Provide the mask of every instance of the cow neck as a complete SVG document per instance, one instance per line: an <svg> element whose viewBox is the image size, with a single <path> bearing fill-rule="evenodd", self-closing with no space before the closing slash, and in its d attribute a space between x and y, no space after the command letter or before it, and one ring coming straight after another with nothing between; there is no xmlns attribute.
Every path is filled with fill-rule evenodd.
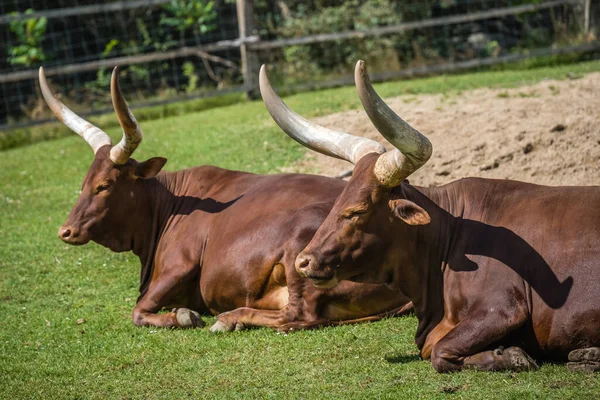
<svg viewBox="0 0 600 400"><path fill-rule="evenodd" d="M170 211L169 199L173 196L170 191L168 183L170 173L161 173L155 178L143 180L139 180L139 189L144 193L138 198L144 198L149 203L136 209L147 212L147 214L136 219L139 224L136 227L132 242L133 242L132 250L135 255L139 257L141 264L139 295L138 301L143 297L147 290L153 273L154 265L154 259L158 244L168 222Z"/></svg>
<svg viewBox="0 0 600 400"><path fill-rule="evenodd" d="M456 220L453 216L453 195L445 187L433 188L415 187L405 183L398 188L402 196L424 208L429 214L431 218L430 224L411 228L404 224L409 230L407 237L412 241L413 271L416 284L411 280L410 287L406 287L406 293L413 301L415 312L419 322L416 334L416 343L420 350L424 344L428 334L439 324L444 315L444 304L443 281L444 272L452 245L452 233L456 228ZM400 245L406 246L406 242Z"/></svg>
<svg viewBox="0 0 600 400"><path fill-rule="evenodd" d="M172 172L161 172L155 178L142 181L147 198L151 202L146 208L150 213L145 220L150 221L145 229L136 229L140 234L140 240L133 242L141 245L134 248L134 252L140 259L142 266L140 278L140 294L138 301L143 297L147 290L152 277L156 252L159 242L170 229L175 226L191 212L199 201L198 185L190 181L189 169ZM195 192L193 196L189 195L190 190Z"/></svg>

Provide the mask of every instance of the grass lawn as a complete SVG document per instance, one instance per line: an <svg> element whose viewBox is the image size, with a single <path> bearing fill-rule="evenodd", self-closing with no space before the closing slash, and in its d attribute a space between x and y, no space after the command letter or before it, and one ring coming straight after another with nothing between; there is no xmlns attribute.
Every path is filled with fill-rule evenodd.
<svg viewBox="0 0 600 400"><path fill-rule="evenodd" d="M417 319L412 317L284 335L265 329L211 336L207 328L184 331L133 327L130 315L138 294L139 264L134 255L113 253L94 244L73 248L62 243L55 234L76 201L81 182L93 156L89 146L75 134L69 137L0 152L0 398L237 398L244 397L272 398L480 398L493 399L528 398L600 398L600 375L571 374L563 365L544 365L539 371L530 373L461 373L438 376L428 362L419 360L413 339ZM145 139L135 156L138 160L160 155L170 159L165 169L172 170L203 164L268 173L295 162L304 154L304 149L278 131L260 102L248 102L143 124ZM375 85L383 96L458 91L484 86L505 87L538 81L545 78L563 78L600 70L600 62L531 70L481 73ZM293 109L312 117L358 107L359 102L353 87L295 95L286 99ZM120 136L117 128L109 129L114 141ZM205 317L209 327L215 318Z"/></svg>

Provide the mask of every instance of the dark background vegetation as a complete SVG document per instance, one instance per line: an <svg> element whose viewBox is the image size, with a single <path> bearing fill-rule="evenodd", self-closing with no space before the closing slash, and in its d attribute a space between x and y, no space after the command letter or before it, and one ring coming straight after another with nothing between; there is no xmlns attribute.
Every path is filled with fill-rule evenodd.
<svg viewBox="0 0 600 400"><path fill-rule="evenodd" d="M368 59L371 71L385 71L486 57L494 57L530 49L571 44L586 40L580 35L581 25L571 5L519 15L410 31L385 36L282 48L260 52L260 61L273 64L275 82L287 84L330 79L350 72L357 59ZM235 0L174 0L166 4L123 11L76 16L27 19L0 25L0 74L43 66L49 67L120 56L144 54L238 38ZM408 0L255 0L254 17L261 40L300 37L313 34L358 30L432 18L464 14L497 8L543 2L539 0ZM221 63L188 57L128 66L122 70L122 82L130 100L139 101L174 98L202 93L208 90L225 89L243 84L240 70ZM52 80L64 96L83 110L106 108L110 70L105 68L96 71L54 76ZM0 84L5 106L0 107L0 125L27 120L45 119L49 117L34 80ZM48 10L98 4L99 0L8 0L0 3L0 15ZM231 49L214 54L239 65L239 50Z"/></svg>

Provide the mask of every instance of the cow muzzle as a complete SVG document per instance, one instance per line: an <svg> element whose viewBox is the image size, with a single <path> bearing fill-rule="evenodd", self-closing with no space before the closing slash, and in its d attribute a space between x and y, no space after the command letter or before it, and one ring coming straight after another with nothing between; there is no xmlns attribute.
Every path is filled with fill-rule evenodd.
<svg viewBox="0 0 600 400"><path fill-rule="evenodd" d="M85 238L85 235L82 235L80 229L76 227L67 225L63 225L59 230L58 233L59 238L64 242L68 244L75 245L81 245L86 244L89 240Z"/></svg>
<svg viewBox="0 0 600 400"><path fill-rule="evenodd" d="M330 268L325 268L316 272L316 263L314 256L304 254L300 254L297 258L295 264L296 270L300 276L311 280L314 286L321 289L326 289L334 287L338 282L334 272L330 271Z"/></svg>

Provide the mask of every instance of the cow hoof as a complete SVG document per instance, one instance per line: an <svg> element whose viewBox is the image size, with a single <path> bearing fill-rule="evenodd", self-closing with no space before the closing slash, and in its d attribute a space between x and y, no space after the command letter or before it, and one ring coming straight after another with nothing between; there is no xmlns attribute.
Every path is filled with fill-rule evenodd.
<svg viewBox="0 0 600 400"><path fill-rule="evenodd" d="M227 332L236 331L240 331L246 329L246 327L243 323L239 322L229 325L220 320L216 320L218 321L210 328L210 332L214 333Z"/></svg>
<svg viewBox="0 0 600 400"><path fill-rule="evenodd" d="M588 348L578 349L570 352L568 356L568 360L572 362L592 361L596 362L600 361L600 347L592 347Z"/></svg>
<svg viewBox="0 0 600 400"><path fill-rule="evenodd" d="M217 322L210 328L210 332L213 333L229 332L233 330L235 328L234 326L230 326L221 321L222 320L217 320Z"/></svg>
<svg viewBox="0 0 600 400"><path fill-rule="evenodd" d="M293 332L294 330L298 330L297 325L296 323L287 323L289 324L284 324L277 327L277 332L281 333L285 333L285 334Z"/></svg>
<svg viewBox="0 0 600 400"><path fill-rule="evenodd" d="M176 318L178 323L181 328L189 328L204 327L205 325L199 314L195 311L185 308L181 308L176 310Z"/></svg>
<svg viewBox="0 0 600 400"><path fill-rule="evenodd" d="M591 373L595 372L600 371L600 362L592 361L586 361L582 362L567 362L567 369L572 372L576 372Z"/></svg>
<svg viewBox="0 0 600 400"><path fill-rule="evenodd" d="M235 326L235 331L239 331L247 329L246 328L244 324L240 322L237 322Z"/></svg>
<svg viewBox="0 0 600 400"><path fill-rule="evenodd" d="M575 372L579 372L590 373L600 371L600 347L592 347L588 348L578 349L570 352L568 356L569 363L567 363L567 367L569 371Z"/></svg>
<svg viewBox="0 0 600 400"><path fill-rule="evenodd" d="M510 347L510 348L502 350L502 356L506 358L509 364L509 369L519 372L523 371L527 371L536 370L539 368L535 361L525 352L521 348L517 347Z"/></svg>

